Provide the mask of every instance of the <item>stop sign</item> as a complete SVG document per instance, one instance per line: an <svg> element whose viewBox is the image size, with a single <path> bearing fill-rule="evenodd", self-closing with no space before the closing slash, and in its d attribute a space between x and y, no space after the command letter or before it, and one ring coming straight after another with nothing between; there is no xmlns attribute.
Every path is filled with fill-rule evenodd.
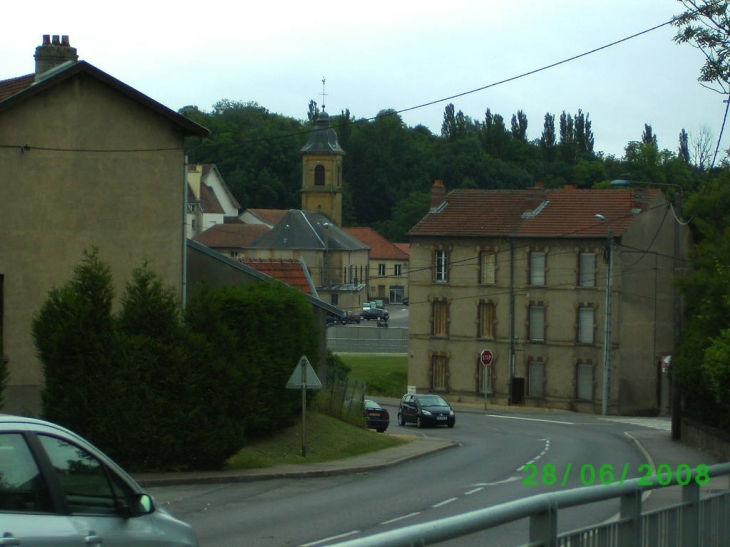
<svg viewBox="0 0 730 547"><path fill-rule="evenodd" d="M488 365L492 363L494 357L492 352L486 349L481 352L480 357L481 363L484 365Z"/></svg>

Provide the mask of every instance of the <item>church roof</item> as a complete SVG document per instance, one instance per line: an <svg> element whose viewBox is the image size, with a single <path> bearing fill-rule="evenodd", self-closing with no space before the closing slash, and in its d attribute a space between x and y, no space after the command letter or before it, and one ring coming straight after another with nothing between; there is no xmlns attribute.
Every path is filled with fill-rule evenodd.
<svg viewBox="0 0 730 547"><path fill-rule="evenodd" d="M315 127L310 134L308 142L301 150L302 153L328 153L345 154L344 150L340 147L335 130L331 128L329 115L323 111L318 116L315 122Z"/></svg>
<svg viewBox="0 0 730 547"><path fill-rule="evenodd" d="M309 213L298 210L290 210L271 230L246 247L257 249L291 249L314 250L331 250L344 251L367 250L369 247L344 231L327 216L321 213Z"/></svg>

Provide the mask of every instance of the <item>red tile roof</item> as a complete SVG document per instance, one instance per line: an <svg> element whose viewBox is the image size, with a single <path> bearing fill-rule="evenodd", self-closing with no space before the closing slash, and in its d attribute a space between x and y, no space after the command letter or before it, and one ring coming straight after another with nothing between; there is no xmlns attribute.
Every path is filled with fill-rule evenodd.
<svg viewBox="0 0 730 547"><path fill-rule="evenodd" d="M2 81L0 81L0 101L21 91L32 85L35 79L35 74L31 74Z"/></svg>
<svg viewBox="0 0 730 547"><path fill-rule="evenodd" d="M597 213L609 220L613 233L622 234L634 220L636 212L647 209L651 201L661 193L658 189L552 189L533 188L525 190L455 190L448 194L443 204L433 212L426 215L408 234L415 236L506 236L529 237L605 237L609 224L596 218Z"/></svg>
<svg viewBox="0 0 730 547"><path fill-rule="evenodd" d="M410 243L394 243L395 246L399 248L399 249L410 257Z"/></svg>
<svg viewBox="0 0 730 547"><path fill-rule="evenodd" d="M283 282L308 294L313 294L312 286L301 262L293 259L266 259L238 258L237 261L271 277Z"/></svg>
<svg viewBox="0 0 730 547"><path fill-rule="evenodd" d="M192 239L206 246L214 249L227 248L241 248L248 245L270 230L268 226L260 224L226 224L217 224L206 230Z"/></svg>
<svg viewBox="0 0 730 547"><path fill-rule="evenodd" d="M351 227L349 228L343 228L346 232L371 248L369 255L371 259L409 260L409 255L405 253L399 248L370 227Z"/></svg>

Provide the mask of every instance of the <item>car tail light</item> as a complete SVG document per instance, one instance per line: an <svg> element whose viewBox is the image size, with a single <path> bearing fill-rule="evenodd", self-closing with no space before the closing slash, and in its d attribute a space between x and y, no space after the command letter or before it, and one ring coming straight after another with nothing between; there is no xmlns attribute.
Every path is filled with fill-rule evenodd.
<svg viewBox="0 0 730 547"><path fill-rule="evenodd" d="M384 410L383 413L383 417L385 418L389 418L389 412L386 410Z"/></svg>

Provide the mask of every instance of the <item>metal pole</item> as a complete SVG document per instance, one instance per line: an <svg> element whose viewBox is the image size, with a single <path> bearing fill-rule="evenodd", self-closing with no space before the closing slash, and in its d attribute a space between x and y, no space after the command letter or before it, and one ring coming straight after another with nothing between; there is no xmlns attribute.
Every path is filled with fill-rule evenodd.
<svg viewBox="0 0 730 547"><path fill-rule="evenodd" d="M602 412L603 416L610 413L611 356L612 336L612 303L613 281L613 236L609 220L608 229L608 268L606 284L606 303L604 333L604 352L603 375Z"/></svg>
<svg viewBox="0 0 730 547"><path fill-rule="evenodd" d="M306 362L303 360L301 364L302 369L301 376L302 386L301 390L302 404L302 456L306 458L306 385L307 381L306 376Z"/></svg>

